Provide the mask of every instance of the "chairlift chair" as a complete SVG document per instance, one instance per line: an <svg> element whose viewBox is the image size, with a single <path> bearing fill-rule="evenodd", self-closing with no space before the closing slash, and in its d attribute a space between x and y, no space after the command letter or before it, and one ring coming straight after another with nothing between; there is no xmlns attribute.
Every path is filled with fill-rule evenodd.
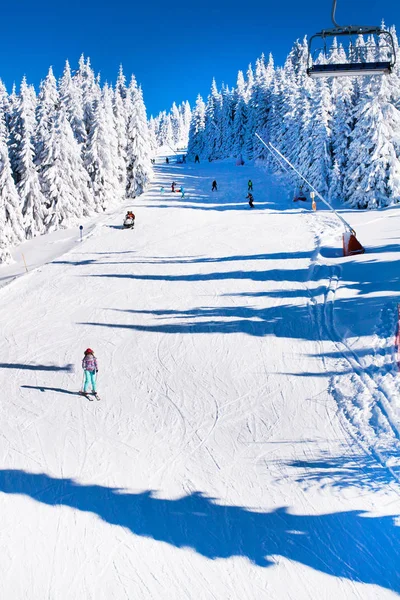
<svg viewBox="0 0 400 600"><path fill-rule="evenodd" d="M380 27L355 25L343 26L338 25L335 20L335 15L337 0L333 0L331 18L335 27L331 29L325 29L311 36L309 42L308 63L307 74L313 78L324 77L380 75L391 73L396 61L395 45L392 34ZM336 63L330 61L331 46L327 51L327 41L340 36L349 40L348 53L348 61ZM374 60L371 60L370 46L359 47L351 42L352 38L365 35L372 37L377 42L374 46ZM323 48L315 48L315 41L319 37L323 43ZM319 50L319 56L315 62L314 57Z"/></svg>

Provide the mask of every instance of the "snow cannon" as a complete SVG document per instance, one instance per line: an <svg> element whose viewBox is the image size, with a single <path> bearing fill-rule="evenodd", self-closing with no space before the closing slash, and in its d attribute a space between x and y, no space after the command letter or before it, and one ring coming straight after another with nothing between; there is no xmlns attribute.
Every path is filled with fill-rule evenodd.
<svg viewBox="0 0 400 600"><path fill-rule="evenodd" d="M352 229L343 233L343 256L351 256L365 253L365 249L356 238L356 232Z"/></svg>

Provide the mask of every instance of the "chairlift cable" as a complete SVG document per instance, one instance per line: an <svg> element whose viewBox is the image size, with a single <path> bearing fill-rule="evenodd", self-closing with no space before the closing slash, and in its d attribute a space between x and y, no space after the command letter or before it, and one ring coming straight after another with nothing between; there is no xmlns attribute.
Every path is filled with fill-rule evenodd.
<svg viewBox="0 0 400 600"><path fill-rule="evenodd" d="M320 200L328 207L330 211L334 213L345 226L345 231L349 231L349 232L354 234L354 230L350 225L330 204L306 178L297 170L294 166L271 142L266 143L259 135L256 131L255 135L270 152L273 153L272 150L276 152L297 174L315 193Z"/></svg>

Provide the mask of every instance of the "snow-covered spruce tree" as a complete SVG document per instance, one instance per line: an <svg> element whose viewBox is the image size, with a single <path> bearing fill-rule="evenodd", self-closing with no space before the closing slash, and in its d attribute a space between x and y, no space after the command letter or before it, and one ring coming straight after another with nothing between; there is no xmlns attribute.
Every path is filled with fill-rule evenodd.
<svg viewBox="0 0 400 600"><path fill-rule="evenodd" d="M346 201L350 206L360 208L377 208L399 202L400 198L400 163L398 159L400 144L400 112L394 105L389 102L390 90L385 79L383 77L368 94L360 104L356 116L356 123L351 136L351 141L348 153L348 165L343 187Z"/></svg>
<svg viewBox="0 0 400 600"><path fill-rule="evenodd" d="M145 108L142 91L138 86L135 78L132 74L127 96L128 110L127 137L127 181L126 194L128 198L133 198L142 193L148 185L152 177L151 150L150 139Z"/></svg>
<svg viewBox="0 0 400 600"><path fill-rule="evenodd" d="M312 125L310 154L312 159L308 174L311 182L323 195L327 193L329 189L331 169L332 168L331 147L331 126L332 106L329 85L326 79L322 78L317 81L311 105L311 119Z"/></svg>
<svg viewBox="0 0 400 600"><path fill-rule="evenodd" d="M87 137L83 117L83 108L82 91L77 84L76 80L72 76L70 66L68 60L66 62L63 74L59 82L59 91L60 101L66 112L67 117L71 125L75 137L80 145L85 143Z"/></svg>
<svg viewBox="0 0 400 600"><path fill-rule="evenodd" d="M221 95L222 100L221 113L221 155L225 158L231 156L231 143L233 132L233 126L235 111L235 100L234 91L229 89L229 87L223 85Z"/></svg>
<svg viewBox="0 0 400 600"><path fill-rule="evenodd" d="M34 134L38 131L35 116L35 103L31 89L24 78L22 82L19 97L12 116L11 123L12 135L10 145L10 153L12 157L13 174L19 196L25 234L28 239L44 232L45 200L41 190L38 173L35 163Z"/></svg>
<svg viewBox="0 0 400 600"><path fill-rule="evenodd" d="M283 130L283 122L286 109L284 102L284 96L283 92L284 82L283 69L279 68L275 70L275 75L271 85L270 102L270 107L268 113L268 120L266 124L263 128L259 127L258 130L262 132L263 139L269 139L276 147L280 148L280 142ZM265 160L269 169L274 172L281 172L281 163L262 145L258 154L258 158Z"/></svg>
<svg viewBox="0 0 400 600"><path fill-rule="evenodd" d="M2 80L0 78L0 110L2 114L3 114L5 118L9 111L9 107L10 103L8 94L5 86Z"/></svg>
<svg viewBox="0 0 400 600"><path fill-rule="evenodd" d="M204 152L210 160L212 160L224 157L221 151L222 140L221 139L221 120L222 98L217 89L215 79L213 79L210 92L206 106L204 135L205 143Z"/></svg>
<svg viewBox="0 0 400 600"><path fill-rule="evenodd" d="M157 150L158 146L156 133L158 128L157 121L153 116L151 116L148 122L149 133L150 139L150 144L152 152L152 154L155 154Z"/></svg>
<svg viewBox="0 0 400 600"><path fill-rule="evenodd" d="M86 133L86 135L89 135L94 118L94 112L97 105L100 100L101 92L98 77L97 79L90 65L90 58L85 59L82 54L79 61L79 68L73 78L81 93L82 97L83 120Z"/></svg>
<svg viewBox="0 0 400 600"><path fill-rule="evenodd" d="M58 108L60 100L57 88L57 83L52 70L51 66L44 81L41 82L36 111L36 128L35 132L36 148L36 152L39 162L44 140L47 139L49 131L50 131L51 123L55 116L56 110Z"/></svg>
<svg viewBox="0 0 400 600"><path fill-rule="evenodd" d="M245 148L248 115L246 99L246 87L244 79L243 72L238 71L237 86L235 92L235 113L233 122L232 137L232 151L231 156L238 158L242 156Z"/></svg>
<svg viewBox="0 0 400 600"><path fill-rule="evenodd" d="M171 110L171 121L172 133L173 141L174 145L178 144L180 137L181 127L182 129L181 115L175 102L174 101Z"/></svg>
<svg viewBox="0 0 400 600"><path fill-rule="evenodd" d="M126 177L123 181L120 176L123 171L125 174L126 165L122 163L122 159L120 155L118 131L116 125L116 120L114 110L114 92L111 87L106 84L102 91L102 99L101 99L104 110L105 128L107 135L110 150L110 154L113 168L112 181L113 179L114 192L112 200L113 203L121 202L125 199Z"/></svg>
<svg viewBox="0 0 400 600"><path fill-rule="evenodd" d="M79 145L75 138L64 107L61 107L57 112L51 127L48 139L45 145L40 173L43 191L45 195L47 212L45 226L50 231L76 224L81 217L88 216L94 209L94 203L89 176L83 165Z"/></svg>
<svg viewBox="0 0 400 600"><path fill-rule="evenodd" d="M263 153L265 146L255 136L256 131L262 137L268 136L268 131L270 122L271 98L271 87L274 77L274 63L272 55L270 53L268 63L266 66L264 54L256 62L254 83L252 89L252 93L249 100L249 117L247 127L247 136L246 149L248 158L259 158Z"/></svg>
<svg viewBox="0 0 400 600"><path fill-rule="evenodd" d="M93 195L97 211L104 210L112 203L121 202L124 196L124 191L118 178L118 170L116 162L118 158L118 142L115 131L112 107L112 100L108 86L103 89L102 98L95 108L91 130L84 151L84 165L90 177Z"/></svg>
<svg viewBox="0 0 400 600"><path fill-rule="evenodd" d="M6 129L4 112L0 112L0 262L6 262L10 257L10 248L19 242L24 238L24 229L23 225L19 199L13 179L8 152L7 139L8 134Z"/></svg>
<svg viewBox="0 0 400 600"><path fill-rule="evenodd" d="M127 94L126 81L121 64L113 97L113 110L118 152L116 165L119 184L120 188L124 190L125 194L127 179L127 173L126 169L127 163L127 126L128 118L126 102Z"/></svg>
<svg viewBox="0 0 400 600"><path fill-rule="evenodd" d="M173 130L171 120L171 115L165 111L160 114L158 136L157 140L160 147L166 145L171 147L174 143Z"/></svg>
<svg viewBox="0 0 400 600"><path fill-rule="evenodd" d="M188 149L188 158L194 160L196 155L204 157L205 139L204 133L205 127L205 104L201 96L198 94L195 107L192 113L192 118L190 126Z"/></svg>
<svg viewBox="0 0 400 600"><path fill-rule="evenodd" d="M343 199L343 186L344 176L346 172L348 156L348 151L350 143L350 138L354 122L353 115L353 100L354 96L353 89L353 80L349 78L340 78L342 81L333 80L332 85L332 90L333 106L331 143L333 163L333 169L329 194L330 199Z"/></svg>
<svg viewBox="0 0 400 600"><path fill-rule="evenodd" d="M188 145L189 131L191 119L191 107L189 102L186 101L182 103L180 108L182 117L182 128L180 141L185 148Z"/></svg>

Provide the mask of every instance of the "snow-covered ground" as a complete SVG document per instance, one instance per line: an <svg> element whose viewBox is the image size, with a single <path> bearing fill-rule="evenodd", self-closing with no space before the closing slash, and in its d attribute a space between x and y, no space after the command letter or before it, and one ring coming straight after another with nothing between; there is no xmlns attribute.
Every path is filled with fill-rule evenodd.
<svg viewBox="0 0 400 600"><path fill-rule="evenodd" d="M342 211L367 249L366 255L350 258L341 257L341 224L332 213L293 204L290 192L259 167L235 167L231 161L193 165L167 165L160 160L152 189L135 201L136 229L121 231L123 209L103 216L84 228L88 235L79 243L79 231L68 231L30 241L13 253L18 262L0 269L0 314L2 334L0 344L1 425L0 430L0 598L8 600L33 599L328 599L355 598L365 600L395 598L400 592L400 385L393 345L399 296L399 251L400 211L358 212ZM76 394L82 379L80 363L85 347L93 347L100 363L99 388L102 400L90 402ZM249 209L245 199L249 177L254 182L255 210ZM184 185L186 198L170 192L171 180ZM24 271L21 250L31 272L18 278ZM218 179L219 191L211 194L211 180Z"/></svg>

